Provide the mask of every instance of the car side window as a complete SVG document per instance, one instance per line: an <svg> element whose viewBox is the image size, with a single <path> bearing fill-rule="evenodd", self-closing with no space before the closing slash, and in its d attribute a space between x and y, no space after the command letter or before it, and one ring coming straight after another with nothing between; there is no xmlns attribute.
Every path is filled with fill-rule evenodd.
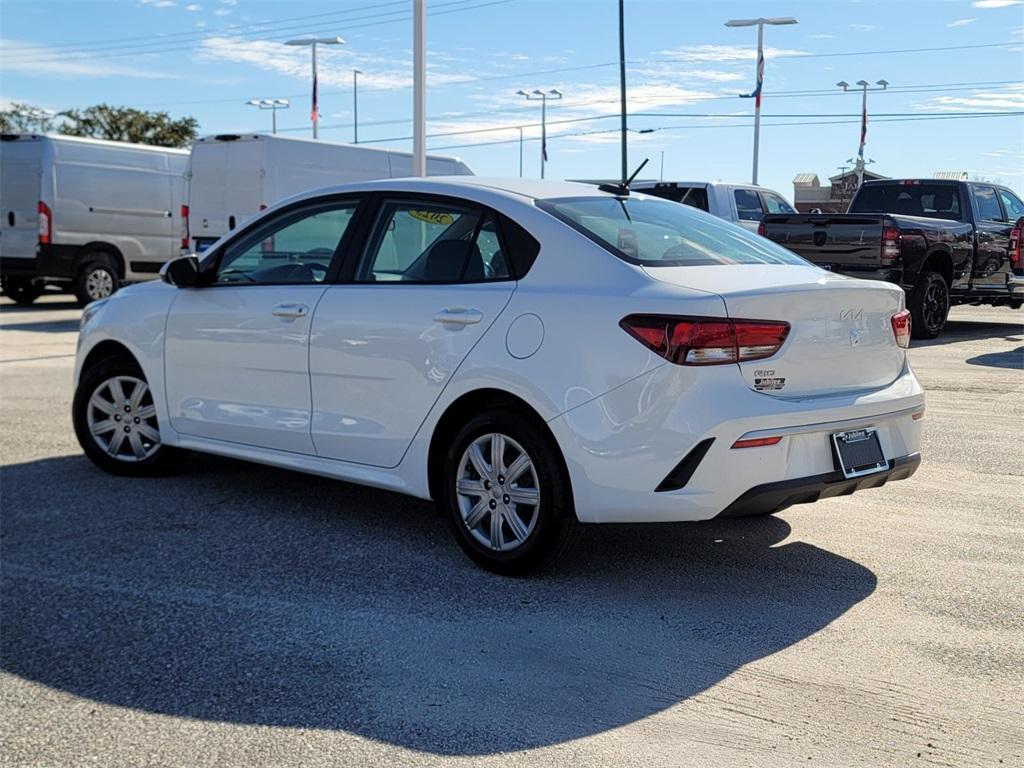
<svg viewBox="0 0 1024 768"><path fill-rule="evenodd" d="M974 188L974 193L978 207L979 219L989 221L1001 221L1003 218L1003 213L998 200L994 187L979 186Z"/></svg>
<svg viewBox="0 0 1024 768"><path fill-rule="evenodd" d="M999 194L1009 220L1014 221L1024 216L1024 203L1011 192L1007 190L1000 189Z"/></svg>
<svg viewBox="0 0 1024 768"><path fill-rule="evenodd" d="M763 217L764 213L761 202L760 197L756 191L747 189L735 189L734 193L737 209L738 218L741 220L760 221Z"/></svg>
<svg viewBox="0 0 1024 768"><path fill-rule="evenodd" d="M788 202L780 196L774 193L768 192L763 192L762 195L766 209L769 214L794 214L796 212Z"/></svg>
<svg viewBox="0 0 1024 768"><path fill-rule="evenodd" d="M326 278L334 255L354 215L358 202L353 200L327 203L284 213L258 225L248 234L226 247L217 268L214 284L310 284L323 282Z"/></svg>
<svg viewBox="0 0 1024 768"><path fill-rule="evenodd" d="M510 279L508 261L503 253L494 216L474 206L420 201L391 200L383 202L358 278L362 282L452 283Z"/></svg>

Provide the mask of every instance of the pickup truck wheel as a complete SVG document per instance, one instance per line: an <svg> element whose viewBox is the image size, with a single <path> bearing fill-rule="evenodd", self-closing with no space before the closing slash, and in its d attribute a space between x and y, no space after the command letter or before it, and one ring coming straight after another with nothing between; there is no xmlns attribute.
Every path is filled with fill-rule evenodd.
<svg viewBox="0 0 1024 768"><path fill-rule="evenodd" d="M945 324L950 307L949 288L945 280L938 272L927 271L922 273L916 286L910 296L910 308L912 316L912 334L915 338L934 339L939 335Z"/></svg>
<svg viewBox="0 0 1024 768"><path fill-rule="evenodd" d="M30 305L44 292L44 285L41 283L36 283L29 279L7 278L3 278L2 283L3 293L19 305Z"/></svg>
<svg viewBox="0 0 1024 768"><path fill-rule="evenodd" d="M104 252L89 256L87 262L80 270L75 283L75 293L80 305L84 306L93 301L109 297L119 288L119 281L118 272L112 258Z"/></svg>

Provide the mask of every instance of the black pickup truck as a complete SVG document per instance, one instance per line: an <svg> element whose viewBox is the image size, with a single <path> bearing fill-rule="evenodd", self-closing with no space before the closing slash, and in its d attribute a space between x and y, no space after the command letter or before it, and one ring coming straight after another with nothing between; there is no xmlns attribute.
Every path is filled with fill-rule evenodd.
<svg viewBox="0 0 1024 768"><path fill-rule="evenodd" d="M992 184L961 181L905 179L868 181L857 191L846 214L778 214L765 216L760 233L818 265L849 276L889 281L901 285L907 291L914 337L935 338L942 330L951 304L1005 305L1019 309L1024 301L1024 265L1021 253L1021 230L1024 223L1024 204L1010 189Z"/></svg>

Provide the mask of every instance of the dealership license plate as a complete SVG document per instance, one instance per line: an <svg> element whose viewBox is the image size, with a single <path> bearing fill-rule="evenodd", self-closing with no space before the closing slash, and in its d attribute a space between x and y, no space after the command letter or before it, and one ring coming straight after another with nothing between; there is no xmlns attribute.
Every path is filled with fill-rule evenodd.
<svg viewBox="0 0 1024 768"><path fill-rule="evenodd" d="M876 430L870 427L862 429L832 434L832 439L840 468L847 479L884 471L889 469L889 463L884 457Z"/></svg>

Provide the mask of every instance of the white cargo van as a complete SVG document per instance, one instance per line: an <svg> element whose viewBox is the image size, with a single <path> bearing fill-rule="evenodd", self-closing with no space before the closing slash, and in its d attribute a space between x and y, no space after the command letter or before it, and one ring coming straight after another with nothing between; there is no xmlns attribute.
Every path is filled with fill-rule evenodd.
<svg viewBox="0 0 1024 768"><path fill-rule="evenodd" d="M407 152L265 134L223 134L199 138L192 147L189 177L188 224L192 250L199 252L264 208L292 195L319 187L343 183L412 175L412 155ZM472 171L457 158L429 155L427 159L427 175L472 175Z"/></svg>
<svg viewBox="0 0 1024 768"><path fill-rule="evenodd" d="M49 283L72 289L82 304L110 295L123 283L155 278L161 266L181 251L185 223L183 219L188 151L59 135L5 134L0 141L0 273L5 294L20 303L32 303Z"/></svg>

